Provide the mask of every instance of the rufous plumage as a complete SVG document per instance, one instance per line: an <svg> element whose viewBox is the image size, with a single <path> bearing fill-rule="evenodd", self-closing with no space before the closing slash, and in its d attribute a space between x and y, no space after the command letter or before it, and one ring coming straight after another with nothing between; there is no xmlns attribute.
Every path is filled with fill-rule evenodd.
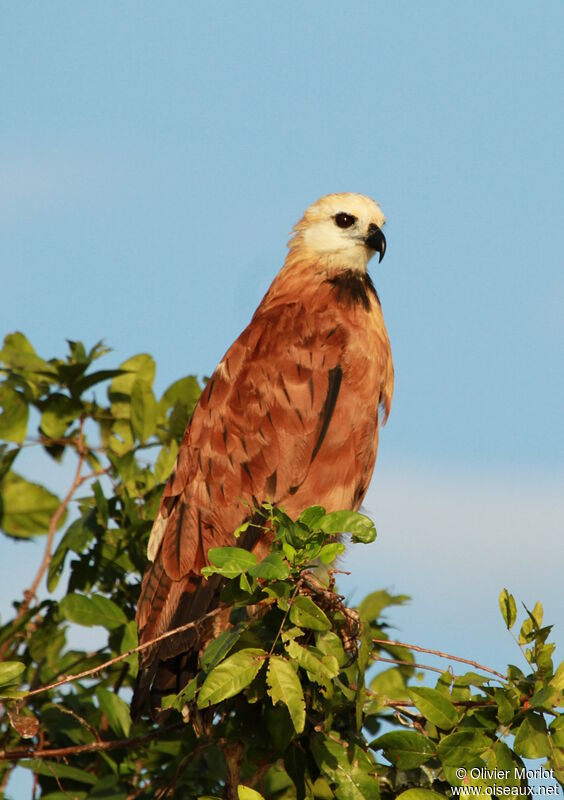
<svg viewBox="0 0 564 800"><path fill-rule="evenodd" d="M368 488L376 458L380 422L388 418L393 394L393 366L390 345L377 293L366 267L376 251L383 258L386 243L382 230L386 218L376 202L360 194L346 193L325 196L309 207L294 228L286 261L245 329L228 350L205 387L181 442L177 461L165 489L151 535L148 550L149 563L143 581L137 615L140 643L150 641L168 630L205 615L218 603L218 582L201 578L209 548L236 544L233 533L264 501L273 502L293 517L312 504L322 505L329 511L359 508ZM141 652L139 676L131 713L138 717L153 681L156 695L182 688L187 659L196 658L206 638L195 629L171 638ZM266 533L248 544L260 559L268 552L271 541Z"/></svg>

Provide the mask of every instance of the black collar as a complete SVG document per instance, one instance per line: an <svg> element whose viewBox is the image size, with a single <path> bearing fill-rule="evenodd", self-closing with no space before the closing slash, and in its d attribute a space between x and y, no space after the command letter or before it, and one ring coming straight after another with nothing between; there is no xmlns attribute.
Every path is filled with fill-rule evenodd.
<svg viewBox="0 0 564 800"><path fill-rule="evenodd" d="M372 299L380 303L377 292L369 275L367 272L361 273L350 269L341 271L327 278L325 282L330 284L333 288L337 301L338 302L348 306L354 306L361 303L366 311L370 311Z"/></svg>

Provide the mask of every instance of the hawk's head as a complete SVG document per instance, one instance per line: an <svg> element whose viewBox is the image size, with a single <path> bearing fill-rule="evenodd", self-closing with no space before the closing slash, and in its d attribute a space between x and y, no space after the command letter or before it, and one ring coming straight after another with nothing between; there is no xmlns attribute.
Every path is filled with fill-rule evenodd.
<svg viewBox="0 0 564 800"><path fill-rule="evenodd" d="M366 272L368 260L377 251L381 260L385 254L386 242L382 229L385 222L385 217L379 205L368 197L354 193L330 194L321 198L309 207L294 228L294 234L289 243L290 250L296 254L301 250L306 257L322 260L329 269L342 269Z"/></svg>

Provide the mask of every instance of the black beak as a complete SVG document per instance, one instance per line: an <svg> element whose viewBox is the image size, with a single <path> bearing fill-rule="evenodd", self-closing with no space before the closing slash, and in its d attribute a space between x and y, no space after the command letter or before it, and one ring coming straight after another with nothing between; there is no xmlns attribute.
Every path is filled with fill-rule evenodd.
<svg viewBox="0 0 564 800"><path fill-rule="evenodd" d="M379 253L379 261L381 262L385 254L386 248L386 239L381 229L375 224L371 223L368 228L368 234L365 240L365 245L370 248Z"/></svg>

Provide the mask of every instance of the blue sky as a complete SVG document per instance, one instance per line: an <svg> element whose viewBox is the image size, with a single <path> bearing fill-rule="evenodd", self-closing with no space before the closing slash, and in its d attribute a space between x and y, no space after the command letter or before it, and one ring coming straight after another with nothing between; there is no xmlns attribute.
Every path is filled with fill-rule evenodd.
<svg viewBox="0 0 564 800"><path fill-rule="evenodd" d="M544 596L551 622L561 613L564 596L557 566L563 557L564 232L564 95L563 4L559 2L352 2L214 2L13 4L4 6L0 31L0 329L24 331L45 357L61 353L66 338L107 342L114 350L111 366L136 352L149 351L157 360L159 389L186 373L208 374L249 318L285 256L288 233L307 205L329 191L359 191L379 200L388 218L386 260L372 268L391 338L397 377L393 411L381 438L380 460L367 503L380 530L369 572L364 557L349 556L360 576L357 592L386 585L415 595L411 610L394 612L398 633L470 654L481 648L496 659L500 628L467 636L455 622L495 614L498 590L513 579L528 604ZM511 641L498 655L503 665L514 657ZM25 547L1 543L7 557Z"/></svg>
<svg viewBox="0 0 564 800"><path fill-rule="evenodd" d="M540 470L562 469L561 395L564 328L562 123L563 111L561 32L564 12L561 2L476 4L356 3L328 3L214 3L17 5L4 9L1 38L2 98L0 205L3 329L23 328L47 355L60 351L66 338L106 339L120 359L143 349L156 355L162 387L185 371L209 372L248 319L284 258L288 231L309 203L328 191L358 190L379 199L389 219L387 260L374 270L394 348L398 389L385 445L403 458Z"/></svg>

